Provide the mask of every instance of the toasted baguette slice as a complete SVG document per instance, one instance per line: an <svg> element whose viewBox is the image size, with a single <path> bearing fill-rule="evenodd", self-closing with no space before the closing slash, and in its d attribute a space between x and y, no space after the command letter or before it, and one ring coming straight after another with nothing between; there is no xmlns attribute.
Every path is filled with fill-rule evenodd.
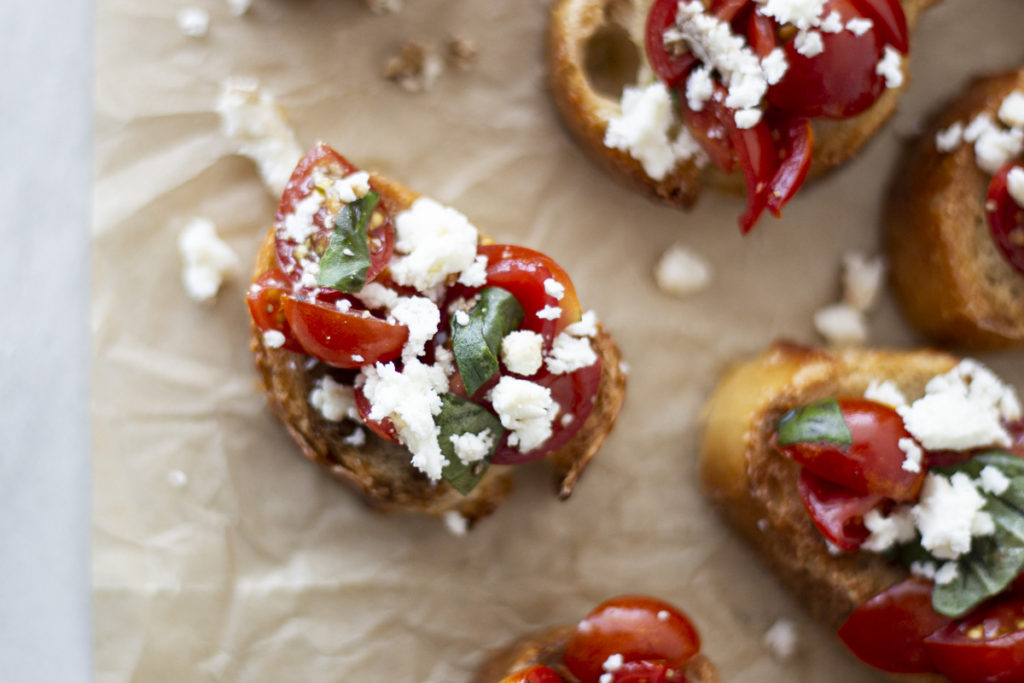
<svg viewBox="0 0 1024 683"><path fill-rule="evenodd" d="M972 144L962 144L951 153L943 154L936 147L936 134L956 122L966 124L985 111L994 118L1004 97L1015 89L1024 89L1024 69L977 80L934 118L924 134L914 142L897 173L889 195L887 209L887 247L893 291L910 323L923 334L938 342L973 349L1004 348L1024 344L1024 277L1003 258L992 239L984 209L990 177L977 167Z"/></svg>
<svg viewBox="0 0 1024 683"><path fill-rule="evenodd" d="M692 161L680 163L660 181L648 176L641 164L627 152L606 147L603 140L609 119L622 114L618 94L610 95L601 92L597 83L604 75L598 71L613 72L621 69L623 63L638 63L641 67L636 75L630 75L634 81L651 70L647 65L644 34L647 12L654 0L560 0L553 6L548 41L548 71L550 88L566 125L586 151L620 181L652 199L680 208L688 208L695 202L702 187L706 185L740 193L744 185L741 173L725 174L710 164L701 169ZM814 119L814 152L809 177L816 177L852 158L893 112L902 87L886 90L873 106L857 116L841 121ZM920 11L938 0L901 0L909 27L913 28ZM588 69L588 59L600 64L600 68ZM907 63L904 59L903 70L907 75Z"/></svg>
<svg viewBox="0 0 1024 683"><path fill-rule="evenodd" d="M455 510L471 523L492 512L513 489L511 466L491 466L479 484L467 495L463 496L444 481L432 484L427 477L411 466L409 450L368 434L365 445L357 447L344 442L357 426L351 421L329 422L309 403L309 396L318 378L332 370L321 363L309 363L310 357L266 346L259 330L253 325L250 343L270 406L281 420L305 456L360 492L371 506L382 512L420 513L436 515ZM568 498L586 467L612 428L625 396L626 379L620 365L621 355L610 335L600 327L594 344L602 365L602 374L594 410L573 439L547 457L555 468L557 495L563 499ZM371 182L388 211L394 215L410 207L419 195L377 174L371 174ZM270 229L258 254L254 278L275 265L274 233Z"/></svg>
<svg viewBox="0 0 1024 683"><path fill-rule="evenodd" d="M477 671L471 683L498 683L507 676L532 666L540 665L547 666L557 671L568 683L574 683L578 680L562 664L565 648L575 627L571 626L561 626L535 633L521 639L506 648L492 652L484 663ZM688 683L717 683L719 679L715 668L705 656L698 654L687 665L685 673Z"/></svg>
<svg viewBox="0 0 1024 683"><path fill-rule="evenodd" d="M775 451L768 442L780 417L790 409L826 397L861 396L872 380L893 380L910 399L924 394L924 386L933 376L950 371L959 362L954 356L934 351L894 351L854 349L825 352L780 341L758 356L731 369L722 379L704 409L700 456L703 489L727 521L746 537L780 579L830 631L835 632L855 608L878 593L907 577L909 572L880 555L866 552L831 554L824 539L805 510L797 489L799 465ZM911 680L942 681L943 677L923 676Z"/></svg>

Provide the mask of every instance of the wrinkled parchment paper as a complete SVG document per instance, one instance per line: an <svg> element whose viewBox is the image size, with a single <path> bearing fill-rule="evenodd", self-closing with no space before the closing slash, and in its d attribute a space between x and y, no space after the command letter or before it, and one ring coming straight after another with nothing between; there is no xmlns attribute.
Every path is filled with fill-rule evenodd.
<svg viewBox="0 0 1024 683"><path fill-rule="evenodd" d="M903 138L972 74L1020 65L1024 9L1019 0L947 0L920 22L913 61L914 83L896 118L853 163L803 191L780 222L766 221L746 240L735 229L740 200L708 194L690 215L657 206L619 187L581 153L561 127L545 90L542 50L549 1L408 0L399 14L377 16L356 0L256 0L249 14L238 19L221 0L193 0L213 17L206 38L186 38L175 23L183 2L101 0L98 4L93 324L94 550L96 681L463 681L490 648L539 627L578 619L597 602L619 592L642 591L674 601L692 616L726 681L871 681L878 677L845 654L832 635L821 632L704 503L695 481L696 422L701 405L724 366L784 335L813 342L812 312L839 297L838 268L842 251L876 249L880 199ZM376 169L460 209L495 238L537 247L557 258L573 276L585 307L594 308L617 337L631 367L629 397L617 427L569 503L555 500L544 464L523 468L515 496L464 538L453 537L437 519L379 517L302 458L265 405L248 352L244 277L228 283L212 306L191 302L180 285L176 234L193 215L211 217L248 269L275 207L249 161L230 155L213 108L221 82L229 75L258 77L285 107L305 147L323 138L363 167ZM384 62L409 38L441 46L450 34L472 39L480 58L468 73L449 69L427 93L411 94L381 78ZM708 289L683 301L659 293L650 274L660 254L677 240L708 258L715 272ZM872 342L903 346L914 342L886 295L871 319ZM795 620L800 638L797 656L780 664L761 643L765 630L778 618ZM1024 355L1017 351L983 358L1024 389Z"/></svg>

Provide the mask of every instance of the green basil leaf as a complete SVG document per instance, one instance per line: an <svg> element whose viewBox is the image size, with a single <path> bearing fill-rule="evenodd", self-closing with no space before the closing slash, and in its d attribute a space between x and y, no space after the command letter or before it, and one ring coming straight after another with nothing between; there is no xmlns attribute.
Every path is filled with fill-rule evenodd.
<svg viewBox="0 0 1024 683"><path fill-rule="evenodd" d="M938 473L948 477L957 472L963 472L967 474L973 479L977 479L980 475L981 470L990 465L996 467L1008 478L1012 478L1024 476L1024 458L1013 455L1002 449L993 449L978 454L963 462L950 466L938 468L933 468L929 471Z"/></svg>
<svg viewBox="0 0 1024 683"><path fill-rule="evenodd" d="M320 262L320 268L317 278L317 285L333 288L338 291L349 293L359 292L365 285L367 273L370 263L368 240L366 227L379 202L379 195L371 191L361 198L344 206L336 217L334 229L327 248Z"/></svg>
<svg viewBox="0 0 1024 683"><path fill-rule="evenodd" d="M505 431L498 417L480 405L451 394L443 394L441 398L441 412L434 418L439 428L439 445L448 462L442 471L442 477L459 492L466 495L475 487L489 467L489 461L503 438ZM468 433L479 434L487 429L493 438L491 450L483 460L468 464L463 463L456 454L451 437Z"/></svg>
<svg viewBox="0 0 1024 683"><path fill-rule="evenodd" d="M466 389L467 395L471 396L499 370L498 356L503 337L518 328L524 317L523 308L512 294L504 289L496 287L486 287L480 290L478 302L468 314L468 321L463 325L458 323L456 316L452 316L452 346L457 366Z"/></svg>
<svg viewBox="0 0 1024 683"><path fill-rule="evenodd" d="M824 399L793 409L781 417L776 426L777 443L782 446L807 442L827 442L836 444L845 448L852 444L852 434L842 415L838 402L834 399Z"/></svg>

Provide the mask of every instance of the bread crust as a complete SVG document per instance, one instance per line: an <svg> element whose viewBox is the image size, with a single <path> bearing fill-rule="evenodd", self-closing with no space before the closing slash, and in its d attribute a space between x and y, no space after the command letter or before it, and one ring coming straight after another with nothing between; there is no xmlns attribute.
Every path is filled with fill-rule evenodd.
<svg viewBox="0 0 1024 683"><path fill-rule="evenodd" d="M575 627L568 625L543 630L529 635L502 649L490 652L486 660L477 671L470 683L498 683L508 676L531 666L542 665L553 669L559 673L567 683L578 683L578 679L569 672L562 663L566 645ZM688 683L718 683L719 679L715 668L705 656L698 654L687 665L685 673Z"/></svg>
<svg viewBox="0 0 1024 683"><path fill-rule="evenodd" d="M471 524L494 511L513 490L512 466L492 465L478 484L468 495L462 495L443 480L433 485L425 475L412 467L408 450L367 433L365 446L357 447L343 441L358 427L353 421L327 421L310 403L308 398L318 379L332 370L323 363L310 363L310 357L265 345L260 329L252 324L250 345L269 405L306 457L358 492L370 506L381 512L441 515L449 511L458 512ZM625 397L626 378L621 366L621 355L610 335L600 325L594 345L602 364L602 373L594 410L573 439L546 458L554 466L556 494L563 499L569 497L583 472L612 428ZM394 215L409 207L419 195L397 183L374 173L371 182L385 207ZM270 228L257 256L254 279L275 265L274 231Z"/></svg>
<svg viewBox="0 0 1024 683"><path fill-rule="evenodd" d="M1003 98L1016 88L1024 89L1024 69L977 79L932 119L924 134L912 143L892 183L886 209L886 241L893 291L909 322L921 333L942 344L971 349L994 349L1024 345L1024 277L1005 260L992 240L984 208L990 176L977 167L972 144L962 144L949 154L940 153L935 144L936 134L959 120L965 125L983 111L994 117Z"/></svg>
<svg viewBox="0 0 1024 683"><path fill-rule="evenodd" d="M618 25L629 35L645 65L644 31L645 17L653 0L558 0L552 9L547 47L549 87L566 126L589 155L608 170L620 182L651 199L682 209L692 207L704 185L736 193L744 192L742 173L725 174L710 164L701 169L691 160L680 163L660 181L648 177L641 163L626 152L604 146L604 138L609 118L621 114L619 101L600 94L589 82L585 61L587 41L603 26ZM815 142L809 178L820 176L853 157L893 113L900 94L909 80L906 58L903 60L904 85L899 88L887 89L873 106L855 117L839 121L816 119L812 121ZM902 0L909 28L913 28L920 11L939 0Z"/></svg>
<svg viewBox="0 0 1024 683"><path fill-rule="evenodd" d="M768 443L777 421L786 411L817 399L839 396L861 396L871 380L891 379L911 398L922 395L928 380L955 367L959 359L936 350L898 351L854 349L827 352L780 341L755 358L729 369L703 409L700 466L703 490L722 515L753 546L786 587L801 598L807 608L830 632L835 632L855 608L883 590L908 577L908 571L879 555L866 552L832 554L804 508L797 489L799 465L778 453ZM899 676L902 681L945 681L944 676Z"/></svg>

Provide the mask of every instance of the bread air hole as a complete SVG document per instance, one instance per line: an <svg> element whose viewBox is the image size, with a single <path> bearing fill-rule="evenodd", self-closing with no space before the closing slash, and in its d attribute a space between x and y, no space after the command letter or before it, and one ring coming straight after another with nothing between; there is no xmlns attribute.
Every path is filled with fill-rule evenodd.
<svg viewBox="0 0 1024 683"><path fill-rule="evenodd" d="M586 76L592 89L601 95L618 100L624 87L634 84L640 63L640 56L626 29L622 25L615 23L604 23L586 42L584 65Z"/></svg>

